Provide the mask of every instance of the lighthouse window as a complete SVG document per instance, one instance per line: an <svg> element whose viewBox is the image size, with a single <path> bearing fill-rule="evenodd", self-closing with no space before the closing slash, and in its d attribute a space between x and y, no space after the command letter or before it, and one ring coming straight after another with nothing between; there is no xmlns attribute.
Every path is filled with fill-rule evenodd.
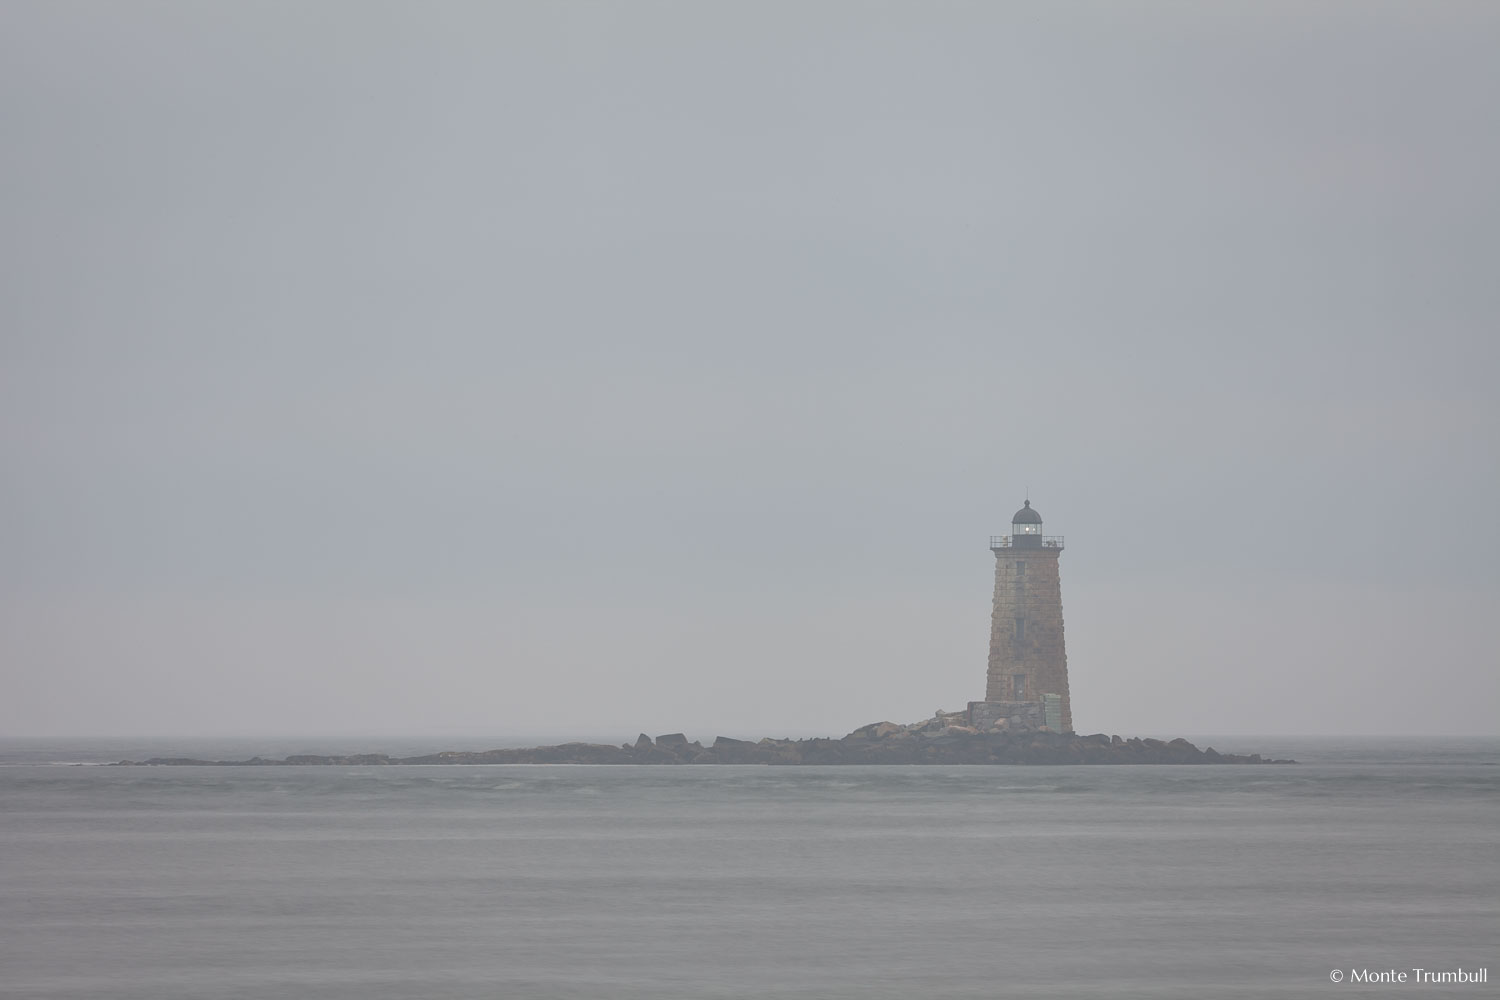
<svg viewBox="0 0 1500 1000"><path fill-rule="evenodd" d="M1024 575L1026 566L1025 562L1019 562L1015 563L1016 575Z"/></svg>
<svg viewBox="0 0 1500 1000"><path fill-rule="evenodd" d="M1015 625L1015 639L1018 641L1024 641L1024 628L1025 622L1023 618L1016 618L1014 623Z"/></svg>
<svg viewBox="0 0 1500 1000"><path fill-rule="evenodd" d="M1019 701L1024 700L1025 680L1025 674L1015 674L1012 678L1012 700Z"/></svg>

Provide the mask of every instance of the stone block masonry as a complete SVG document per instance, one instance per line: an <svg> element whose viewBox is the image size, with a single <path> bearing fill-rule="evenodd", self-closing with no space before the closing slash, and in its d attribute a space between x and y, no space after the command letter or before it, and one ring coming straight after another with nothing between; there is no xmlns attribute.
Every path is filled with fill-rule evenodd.
<svg viewBox="0 0 1500 1000"><path fill-rule="evenodd" d="M995 703L1020 702L1040 703L1046 693L1060 696L1062 730L1073 730L1069 693L1059 570L1060 548L995 547L996 570L985 702Z"/></svg>

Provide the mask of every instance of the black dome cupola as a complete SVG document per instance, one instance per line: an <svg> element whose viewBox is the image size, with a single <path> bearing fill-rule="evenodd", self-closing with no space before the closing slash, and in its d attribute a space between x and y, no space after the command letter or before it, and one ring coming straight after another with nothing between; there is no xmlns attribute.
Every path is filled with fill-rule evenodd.
<svg viewBox="0 0 1500 1000"><path fill-rule="evenodd" d="M1042 543L1042 519L1039 513L1030 506L1029 498L1021 509L1016 512L1012 519L1012 545L1023 547L1039 547Z"/></svg>

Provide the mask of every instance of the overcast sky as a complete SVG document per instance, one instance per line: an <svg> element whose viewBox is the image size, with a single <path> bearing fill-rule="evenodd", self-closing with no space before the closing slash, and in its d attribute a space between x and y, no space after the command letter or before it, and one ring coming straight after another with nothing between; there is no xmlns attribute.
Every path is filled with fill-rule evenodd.
<svg viewBox="0 0 1500 1000"><path fill-rule="evenodd" d="M860 2L182 2L14 0L0 5L0 679L0 735L448 735L468 746L521 739L833 735L881 718L907 722L983 697L994 561L987 547L1028 493L1050 533L1067 536L1062 575L1075 725L1112 734L1496 733L1500 705L1497 342L1500 307L1500 6L1490 2L1150 3Z"/></svg>

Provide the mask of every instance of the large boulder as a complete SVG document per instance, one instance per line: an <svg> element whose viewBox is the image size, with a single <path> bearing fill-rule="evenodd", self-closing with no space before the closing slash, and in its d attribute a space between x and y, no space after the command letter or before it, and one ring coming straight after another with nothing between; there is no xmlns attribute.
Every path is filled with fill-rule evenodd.
<svg viewBox="0 0 1500 1000"><path fill-rule="evenodd" d="M851 732L847 738L879 740L904 732L904 727L889 721L883 721L866 725Z"/></svg>
<svg viewBox="0 0 1500 1000"><path fill-rule="evenodd" d="M718 736L710 748L713 762L723 764L742 764L769 763L774 754L773 750L761 743L745 741Z"/></svg>

